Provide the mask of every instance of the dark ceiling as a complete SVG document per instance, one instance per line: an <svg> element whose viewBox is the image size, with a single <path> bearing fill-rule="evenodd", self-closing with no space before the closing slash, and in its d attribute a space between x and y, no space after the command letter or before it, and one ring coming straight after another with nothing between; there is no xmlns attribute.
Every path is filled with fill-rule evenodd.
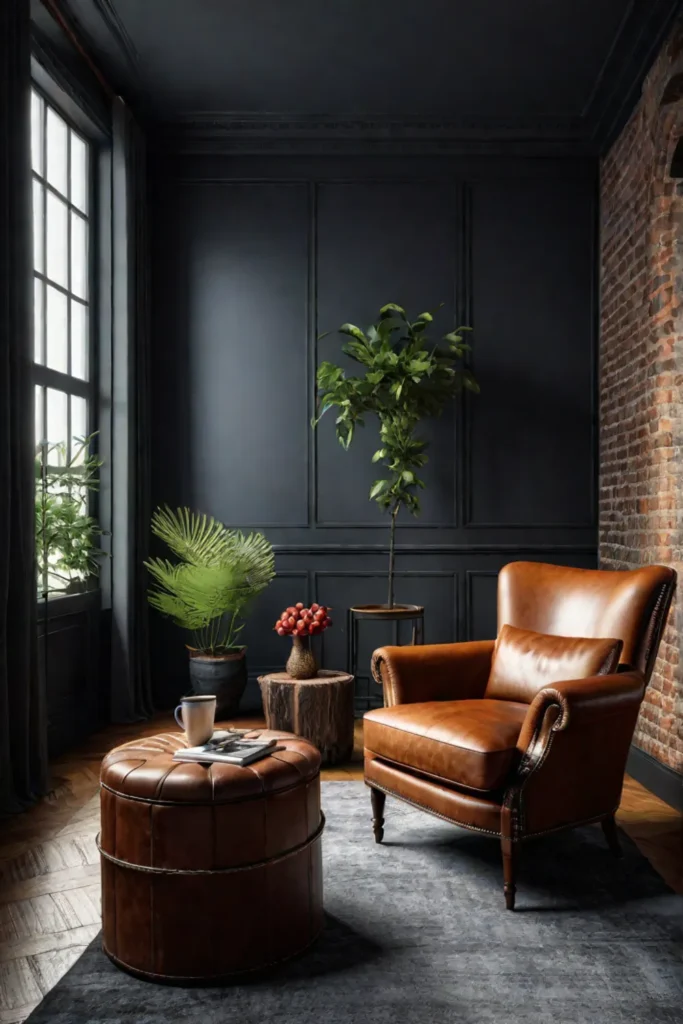
<svg viewBox="0 0 683 1024"><path fill-rule="evenodd" d="M491 119L597 119L606 103L623 103L625 88L619 77L628 62L630 77L642 76L678 5L675 0L55 0L117 89L149 116L165 122L207 111L308 116Z"/></svg>

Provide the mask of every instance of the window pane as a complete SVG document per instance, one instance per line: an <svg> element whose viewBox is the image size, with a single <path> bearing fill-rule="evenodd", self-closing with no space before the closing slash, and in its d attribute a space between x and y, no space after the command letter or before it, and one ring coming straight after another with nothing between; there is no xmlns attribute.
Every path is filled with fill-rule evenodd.
<svg viewBox="0 0 683 1024"><path fill-rule="evenodd" d="M68 436L68 429L67 406L68 396L63 391L47 388L47 422L46 429L47 439L51 445L66 443ZM50 465L64 465L64 453L59 451L53 451L50 455Z"/></svg>
<svg viewBox="0 0 683 1024"><path fill-rule="evenodd" d="M64 294L48 285L46 289L46 361L48 366L63 373L68 373L68 299Z"/></svg>
<svg viewBox="0 0 683 1024"><path fill-rule="evenodd" d="M46 273L49 278L64 287L68 286L67 255L67 217L68 213L66 205L49 191L47 197L47 242Z"/></svg>
<svg viewBox="0 0 683 1024"><path fill-rule="evenodd" d="M72 212L71 217L71 292L80 297L85 298L87 293L87 230L85 220L78 215Z"/></svg>
<svg viewBox="0 0 683 1024"><path fill-rule="evenodd" d="M71 187L70 196L71 202L85 212L87 199L87 148L85 142L71 130Z"/></svg>
<svg viewBox="0 0 683 1024"><path fill-rule="evenodd" d="M85 380L88 376L88 317L87 308L80 302L71 299L71 374Z"/></svg>
<svg viewBox="0 0 683 1024"><path fill-rule="evenodd" d="M48 181L66 197L68 188L67 179L67 165L68 131L66 123L48 105L46 127L47 142L46 151L46 176Z"/></svg>
<svg viewBox="0 0 683 1024"><path fill-rule="evenodd" d="M43 409L44 389L39 386L35 386L35 437L36 447L44 438L43 415Z"/></svg>
<svg viewBox="0 0 683 1024"><path fill-rule="evenodd" d="M43 233L43 188L34 178L33 185L33 232L34 254L34 268L39 272L44 272Z"/></svg>
<svg viewBox="0 0 683 1024"><path fill-rule="evenodd" d="M32 91L31 104L31 133L32 167L38 173L43 175L43 147L42 143L43 129L43 102L40 96L36 93Z"/></svg>
<svg viewBox="0 0 683 1024"><path fill-rule="evenodd" d="M87 400L81 397L71 396L71 430L72 440L78 438L83 438L87 436ZM80 464L83 460L86 451L82 451L80 456L76 461ZM78 450L78 446L75 443L74 450Z"/></svg>
<svg viewBox="0 0 683 1024"><path fill-rule="evenodd" d="M43 359L42 348L43 324L43 311L44 288L43 283L39 278L34 278L34 359L36 363L42 363Z"/></svg>

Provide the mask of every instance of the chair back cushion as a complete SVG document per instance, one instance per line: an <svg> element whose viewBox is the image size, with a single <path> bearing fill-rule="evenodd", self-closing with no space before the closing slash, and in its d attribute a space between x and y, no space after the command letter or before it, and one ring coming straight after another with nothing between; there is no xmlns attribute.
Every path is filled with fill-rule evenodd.
<svg viewBox="0 0 683 1024"><path fill-rule="evenodd" d="M494 650L491 670L485 694L486 699L531 703L541 688L557 682L584 678L616 671L623 645L620 639L601 639L548 635L504 625L499 634Z"/></svg>
<svg viewBox="0 0 683 1024"><path fill-rule="evenodd" d="M614 637L623 640L621 662L640 670L649 682L674 589L676 574L672 568L656 565L628 571L592 570L530 562L513 562L502 568L498 583L498 629L507 624L527 630L567 637Z"/></svg>

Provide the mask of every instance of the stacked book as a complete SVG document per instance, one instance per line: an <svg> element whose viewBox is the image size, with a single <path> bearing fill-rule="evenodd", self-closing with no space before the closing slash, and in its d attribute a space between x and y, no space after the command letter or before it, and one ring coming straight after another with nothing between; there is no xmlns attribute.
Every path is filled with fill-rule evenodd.
<svg viewBox="0 0 683 1024"><path fill-rule="evenodd" d="M222 763L245 766L285 748L274 739L245 738L245 732L238 730L216 731L205 745L176 750L173 756L173 761L208 763Z"/></svg>

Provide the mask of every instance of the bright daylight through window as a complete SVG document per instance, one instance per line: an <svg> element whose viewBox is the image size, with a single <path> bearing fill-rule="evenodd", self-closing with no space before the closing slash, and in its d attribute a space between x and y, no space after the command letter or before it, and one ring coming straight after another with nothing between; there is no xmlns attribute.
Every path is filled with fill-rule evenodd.
<svg viewBox="0 0 683 1024"><path fill-rule="evenodd" d="M92 384L90 358L90 323L91 279L89 255L91 228L91 146L37 91L32 92L31 137L32 142L35 330L34 349L36 472L36 540L39 594L81 591L95 569L97 524L89 515L89 496L97 477L98 460L90 454L89 434L92 422Z"/></svg>

